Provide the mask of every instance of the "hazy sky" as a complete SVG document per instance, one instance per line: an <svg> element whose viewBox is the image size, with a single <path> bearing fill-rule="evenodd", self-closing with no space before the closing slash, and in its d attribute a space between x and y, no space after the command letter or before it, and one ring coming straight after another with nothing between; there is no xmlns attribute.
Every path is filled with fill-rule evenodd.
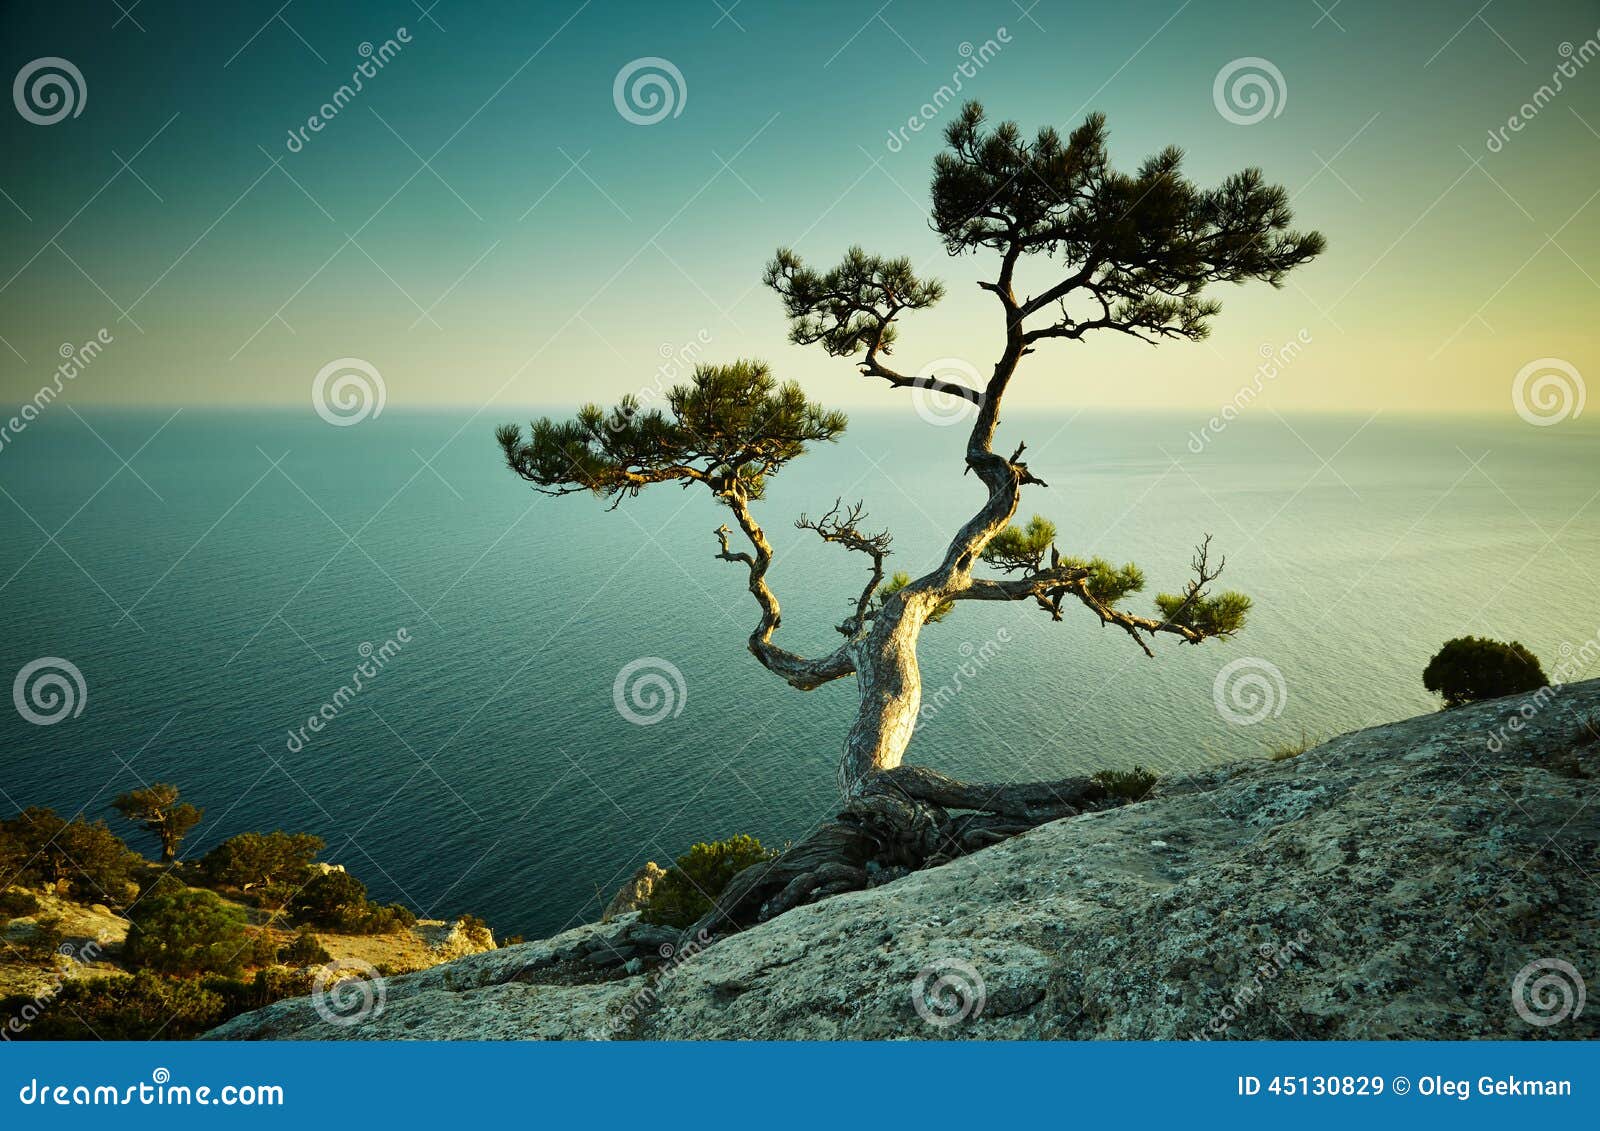
<svg viewBox="0 0 1600 1131"><path fill-rule="evenodd" d="M994 270L987 257L946 258L925 220L929 163L955 105L933 108L928 129L890 146L890 132L921 112L973 49L993 39L999 49L964 85L995 116L1069 128L1094 108L1108 114L1114 159L1126 167L1169 142L1187 149L1189 173L1206 184L1252 163L1291 189L1300 226L1321 229L1331 249L1285 288L1223 288L1224 313L1209 344L1046 343L1014 387L1015 405L1219 406L1253 375L1261 348L1304 335L1312 342L1272 386L1273 408L1506 412L1513 375L1534 359L1554 356L1592 373L1600 340L1600 57L1579 68L1600 33L1596 3L1145 2L1110 5L985 3L773 3L478 2L323 4L305 0L212 4L87 2L7 3L0 31L8 79L42 56L70 60L87 87L77 116L36 126L11 105L0 118L0 388L13 406L52 379L59 347L105 331L115 340L71 388L73 403L306 404L313 375L333 358L360 357L382 372L390 409L445 404L497 410L613 397L651 383L662 357L699 338L707 358L763 357L832 404L892 408L903 394L858 376L848 362L787 344L777 300L758 283L763 262L781 243L824 265L852 243L911 258L950 286L944 304L904 321L898 357L907 370L946 356L987 368L1001 338L993 302L972 284ZM629 122L613 99L617 73L644 56L671 61L676 112L651 125ZM1250 125L1228 120L1212 98L1218 71L1248 56L1274 65L1273 113ZM349 81L364 43L380 45L404 27L409 38L348 104L292 153L288 137ZM1501 144L1488 141L1550 79L1570 48L1575 75Z"/></svg>

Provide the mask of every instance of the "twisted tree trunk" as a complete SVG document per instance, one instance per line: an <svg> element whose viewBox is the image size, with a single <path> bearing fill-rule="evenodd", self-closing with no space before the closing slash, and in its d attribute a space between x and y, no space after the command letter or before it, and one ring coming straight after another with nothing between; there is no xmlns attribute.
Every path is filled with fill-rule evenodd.
<svg viewBox="0 0 1600 1131"><path fill-rule="evenodd" d="M922 705L917 648L922 627L941 605L957 599L994 599L971 575L984 548L1015 516L1022 484L1036 482L1016 453L1009 460L991 450L1000 397L1024 349L1020 332L1014 332L979 405L965 460L989 493L982 506L957 532L937 567L871 607L868 602L882 577L885 541L875 541L844 521L799 522L827 539L873 555L875 569L853 617L842 627L847 642L829 658L806 662L774 648L770 638L779 621L777 602L764 582L771 552L742 495L724 495L756 553L731 553L724 529L722 557L749 565L752 588L765 614L750 642L751 651L769 668L795 686L809 688L853 672L859 684L859 712L847 736L838 769L842 806L838 815L777 858L741 872L689 936L735 930L828 895L858 889L976 850L1043 823L1110 804L1104 788L1086 777L1024 784L968 784L924 768L901 765Z"/></svg>
<svg viewBox="0 0 1600 1131"><path fill-rule="evenodd" d="M843 798L853 798L871 775L899 767L913 734L921 702L921 678L916 649L929 604L925 595L901 593L892 595L876 615L869 630L848 646L861 694L857 716L848 733L838 769L838 782Z"/></svg>

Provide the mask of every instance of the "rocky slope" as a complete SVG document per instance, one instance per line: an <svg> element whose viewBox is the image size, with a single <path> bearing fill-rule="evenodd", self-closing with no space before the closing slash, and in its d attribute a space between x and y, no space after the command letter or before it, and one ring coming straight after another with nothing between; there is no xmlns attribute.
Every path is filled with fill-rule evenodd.
<svg viewBox="0 0 1600 1131"><path fill-rule="evenodd" d="M813 904L705 948L693 942L656 970L630 975L639 963L598 968L575 959L603 948L621 920L445 964L368 989L358 1016L333 1016L314 999L292 999L235 1019L212 1034L215 1038L413 1038L878 1039L882 1038L1175 1039L1593 1038L1600 1035L1600 1005L1579 1010L1583 978L1600 981L1600 680L1353 732L1284 761L1243 763L1165 780L1145 802L1060 821L939 868ZM1512 995L1521 974L1521 1010Z"/></svg>

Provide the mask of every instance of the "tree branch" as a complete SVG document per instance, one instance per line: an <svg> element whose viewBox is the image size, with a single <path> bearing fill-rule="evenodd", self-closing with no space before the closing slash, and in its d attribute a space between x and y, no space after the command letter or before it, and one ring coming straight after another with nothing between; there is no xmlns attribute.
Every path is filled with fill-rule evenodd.
<svg viewBox="0 0 1600 1131"><path fill-rule="evenodd" d="M748 639L749 650L763 665L797 689L810 690L854 672L854 665L843 645L828 657L816 660L807 659L773 644L772 636L781 624L781 606L765 578L773 558L771 545L750 511L746 494L738 483L734 482L718 495L733 513L754 552L734 551L730 544L731 530L724 524L715 531L720 546L719 559L744 564L749 571L749 588L762 611L761 620Z"/></svg>
<svg viewBox="0 0 1600 1131"><path fill-rule="evenodd" d="M836 499L834 508L815 522L802 514L795 524L798 529L811 529L824 541L842 545L848 550L868 554L872 563L868 581L855 602L855 612L838 630L847 637L853 636L864 623L873 596L884 577L884 559L888 554L893 537L886 531L870 535L861 532L860 523L865 516L863 503L859 501L850 508L843 507L841 499Z"/></svg>

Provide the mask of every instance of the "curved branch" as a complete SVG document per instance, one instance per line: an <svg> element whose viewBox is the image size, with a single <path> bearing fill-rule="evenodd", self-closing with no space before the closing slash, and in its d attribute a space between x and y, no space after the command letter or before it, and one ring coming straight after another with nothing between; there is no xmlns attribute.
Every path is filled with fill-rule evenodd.
<svg viewBox="0 0 1600 1131"><path fill-rule="evenodd" d="M771 638L781 623L781 610L778 600L765 579L773 557L771 546L749 509L748 499L739 485L735 484L718 495L733 512L754 553L732 550L730 543L731 530L724 524L715 531L721 548L717 558L746 565L749 572L749 587L762 611L761 621L748 639L748 648L761 664L797 689L810 690L855 672L854 664L844 646L822 659L807 659L773 644Z"/></svg>

